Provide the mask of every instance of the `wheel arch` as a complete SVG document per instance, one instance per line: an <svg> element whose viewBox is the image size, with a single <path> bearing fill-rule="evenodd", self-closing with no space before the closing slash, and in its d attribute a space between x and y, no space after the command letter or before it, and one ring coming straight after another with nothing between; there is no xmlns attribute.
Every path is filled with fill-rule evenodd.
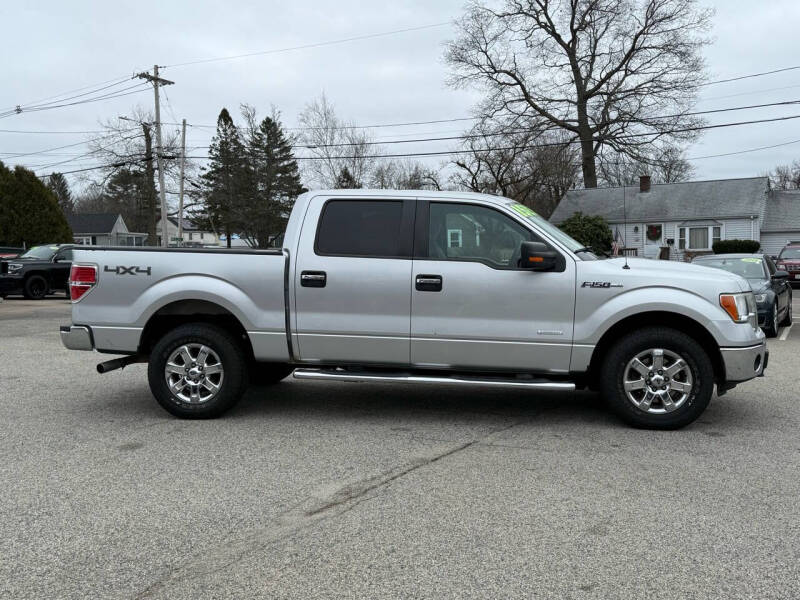
<svg viewBox="0 0 800 600"><path fill-rule="evenodd" d="M158 340L169 331L179 326L189 323L207 323L219 326L234 335L236 339L240 341L249 359L253 360L253 347L246 330L239 318L226 308L212 301L197 299L183 299L168 303L157 310L149 317L142 331L140 338L138 350L139 354L148 355Z"/></svg>
<svg viewBox="0 0 800 600"><path fill-rule="evenodd" d="M588 370L588 381L597 381L602 366L602 362L612 345L624 335L630 332L643 327L658 326L674 329L683 333L697 341L706 352L711 360L714 372L715 382L725 382L725 368L723 358L718 345L710 331L700 323L690 317L682 314L666 311L649 311L628 316L615 323L604 332L593 351Z"/></svg>

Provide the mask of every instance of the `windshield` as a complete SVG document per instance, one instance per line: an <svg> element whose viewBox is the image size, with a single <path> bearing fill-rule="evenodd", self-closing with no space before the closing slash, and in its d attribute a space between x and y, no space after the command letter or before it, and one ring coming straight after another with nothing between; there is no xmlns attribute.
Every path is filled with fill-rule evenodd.
<svg viewBox="0 0 800 600"><path fill-rule="evenodd" d="M778 258L781 259L800 259L800 247L793 247L791 248L784 248L781 252Z"/></svg>
<svg viewBox="0 0 800 600"><path fill-rule="evenodd" d="M30 258L42 260L50 260L58 249L58 246L38 246L32 248L20 256L19 258Z"/></svg>
<svg viewBox="0 0 800 600"><path fill-rule="evenodd" d="M577 241L560 229L539 215L533 210L526 206L516 202L512 202L507 204L509 208L527 220L535 224L547 234L566 247L573 252L577 253L578 257L584 260L597 260L596 254L585 248L584 244Z"/></svg>
<svg viewBox="0 0 800 600"><path fill-rule="evenodd" d="M741 276L747 279L756 280L763 280L767 278L764 269L762 259L756 257L724 258L720 258L706 259L695 261L697 265L722 269Z"/></svg>

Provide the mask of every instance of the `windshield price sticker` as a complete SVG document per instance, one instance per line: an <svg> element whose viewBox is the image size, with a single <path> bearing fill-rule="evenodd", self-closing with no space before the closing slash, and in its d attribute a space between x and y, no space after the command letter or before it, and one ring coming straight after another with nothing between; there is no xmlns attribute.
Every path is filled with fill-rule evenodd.
<svg viewBox="0 0 800 600"><path fill-rule="evenodd" d="M524 217L538 217L538 215L535 211L528 207L519 203L510 203L508 206L517 213Z"/></svg>

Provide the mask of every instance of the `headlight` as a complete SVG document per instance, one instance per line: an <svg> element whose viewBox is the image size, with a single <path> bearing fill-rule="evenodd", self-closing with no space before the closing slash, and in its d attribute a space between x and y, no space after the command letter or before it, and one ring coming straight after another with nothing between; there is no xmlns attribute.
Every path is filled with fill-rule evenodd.
<svg viewBox="0 0 800 600"><path fill-rule="evenodd" d="M757 304L759 304L765 302L766 298L766 294L756 294L755 296L755 300Z"/></svg>
<svg viewBox="0 0 800 600"><path fill-rule="evenodd" d="M20 270L23 266L22 264L14 263L9 263L8 266L8 271L9 273L13 273Z"/></svg>
<svg viewBox="0 0 800 600"><path fill-rule="evenodd" d="M721 294L719 302L721 307L726 311L734 322L739 323L746 323L756 316L755 298L751 291L742 293L730 294Z"/></svg>

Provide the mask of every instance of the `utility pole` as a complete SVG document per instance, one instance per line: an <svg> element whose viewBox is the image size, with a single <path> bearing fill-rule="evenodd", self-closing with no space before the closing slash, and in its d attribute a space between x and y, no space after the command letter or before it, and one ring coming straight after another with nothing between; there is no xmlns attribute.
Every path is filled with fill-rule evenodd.
<svg viewBox="0 0 800 600"><path fill-rule="evenodd" d="M185 117L182 121L180 169L179 194L178 230L178 234L182 244L183 238L183 217L184 195L184 174L185 166L186 144L186 120Z"/></svg>
<svg viewBox="0 0 800 600"><path fill-rule="evenodd" d="M156 245L156 237L157 237L155 212L156 204L156 200L153 188L153 176L154 172L153 167L152 141L149 123L141 123L145 141L145 170L147 182L146 194L147 198L147 216L148 242L152 245Z"/></svg>
<svg viewBox="0 0 800 600"><path fill-rule="evenodd" d="M161 206L161 247L167 247L169 243L168 234L167 206L166 204L162 138L161 129L159 89L161 85L171 85L175 82L159 78L158 64L155 64L153 71L153 76L146 72L140 73L135 77L149 81L154 85L155 104L156 149L158 170Z"/></svg>

